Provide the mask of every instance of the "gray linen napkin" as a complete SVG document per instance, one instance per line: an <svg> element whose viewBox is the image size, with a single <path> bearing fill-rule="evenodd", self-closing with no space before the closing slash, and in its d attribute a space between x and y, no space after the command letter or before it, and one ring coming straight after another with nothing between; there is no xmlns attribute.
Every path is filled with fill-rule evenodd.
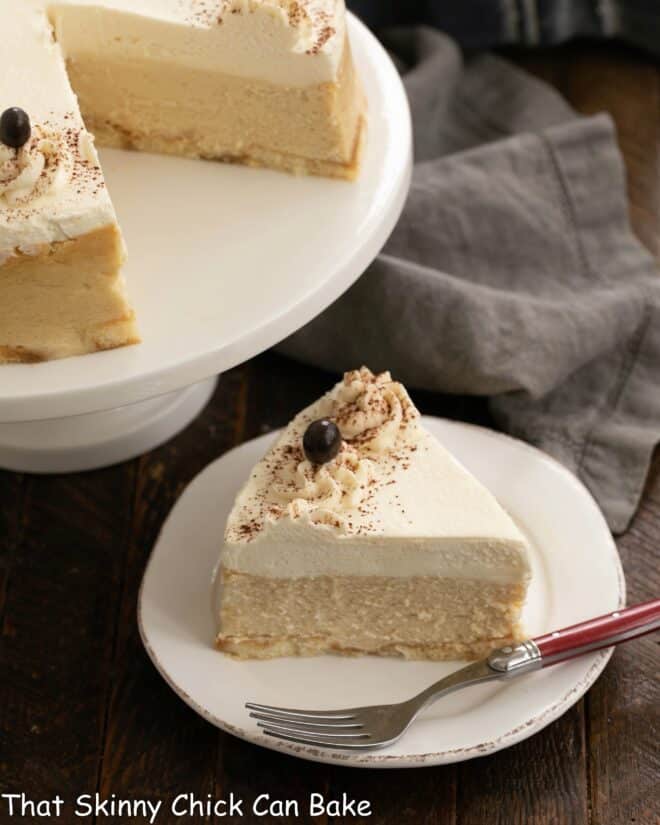
<svg viewBox="0 0 660 825"><path fill-rule="evenodd" d="M495 419L503 429L548 451L578 475L595 495L613 531L624 531L637 507L655 444L660 441L660 276L652 258L634 237L629 226L624 169L609 116L579 117L554 90L499 58L485 54L465 64L454 43L435 30L420 28L394 31L387 44L411 67L405 78L415 122L416 164L411 194L400 223L380 256L358 282L327 311L280 345L281 352L326 369L340 371L365 363L373 369L388 369L409 386L434 391L488 396Z"/></svg>

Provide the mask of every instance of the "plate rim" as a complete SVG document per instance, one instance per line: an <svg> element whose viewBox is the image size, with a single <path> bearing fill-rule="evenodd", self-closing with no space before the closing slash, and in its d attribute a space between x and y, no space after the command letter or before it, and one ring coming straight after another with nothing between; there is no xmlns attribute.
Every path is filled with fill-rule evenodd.
<svg viewBox="0 0 660 825"><path fill-rule="evenodd" d="M539 732L561 716L580 700L602 673L614 651L614 646L599 652L588 671L557 700L537 715L490 741L473 746L406 755L380 754L378 750L359 752L323 749L276 739L236 726L218 717L196 701L171 678L150 642L144 621L143 600L145 586L160 538L179 500L178 498L162 525L144 570L137 598L137 623L142 644L156 670L177 696L206 721L223 731L252 744L287 755L323 764L338 764L358 768L387 769L429 767L456 763L491 754L515 745ZM617 610L626 605L626 581L618 549L600 508L589 490L578 477L556 459L533 445L502 432L487 427L437 416L422 415L422 421L430 420L461 429L472 429L493 438L505 441L518 449L522 448L555 468L564 477L588 496L602 521L609 539L609 549L617 580ZM235 445L206 466L187 486L186 490L214 465L248 444L276 438L281 428Z"/></svg>

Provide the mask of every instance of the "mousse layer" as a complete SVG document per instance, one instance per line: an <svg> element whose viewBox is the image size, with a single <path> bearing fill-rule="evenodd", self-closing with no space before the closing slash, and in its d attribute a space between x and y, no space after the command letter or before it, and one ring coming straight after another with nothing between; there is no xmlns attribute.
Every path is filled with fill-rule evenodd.
<svg viewBox="0 0 660 825"><path fill-rule="evenodd" d="M29 363L62 358L115 348L140 342L134 314L126 302L124 284L120 271L124 256L123 242L116 226L112 225L70 240L43 246L26 254L15 254L0 269L0 363Z"/></svg>
<svg viewBox="0 0 660 825"><path fill-rule="evenodd" d="M68 58L69 78L77 92L86 123L103 145L272 167L287 171L350 178L357 172L363 125L363 101L355 76L349 48L347 43L336 82L309 87L281 87L270 81L226 75L218 71L184 66L157 58L143 58L120 61L101 52L76 54Z"/></svg>
<svg viewBox="0 0 660 825"><path fill-rule="evenodd" d="M285 655L315 655L327 653L386 655L432 659L479 658L494 648L520 639L518 616L525 594L525 584L486 584L481 580L410 576L391 578L378 576L277 579L225 572L221 597L223 622L216 642L219 649L241 658L268 658Z"/></svg>

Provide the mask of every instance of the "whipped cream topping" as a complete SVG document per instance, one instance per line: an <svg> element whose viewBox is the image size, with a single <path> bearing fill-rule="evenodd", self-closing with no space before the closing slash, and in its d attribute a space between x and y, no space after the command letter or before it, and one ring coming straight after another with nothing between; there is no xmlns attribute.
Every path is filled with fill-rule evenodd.
<svg viewBox="0 0 660 825"><path fill-rule="evenodd" d="M36 254L46 246L71 239L114 223L116 219L103 178L91 137L86 131L67 77L63 58L46 16L44 0L0 0L0 17L3 27L3 70L0 74L0 111L15 105L27 111L32 124L32 135L27 144L18 151L0 144L0 263L16 255Z"/></svg>
<svg viewBox="0 0 660 825"><path fill-rule="evenodd" d="M228 540L251 540L257 537L267 524L284 518L332 528L344 533L359 533L367 530L371 502L380 485L388 483L396 472L405 471L422 435L419 425L419 415L403 386L393 380L388 372L376 375L365 367L345 374L343 380L314 407L314 416L330 418L336 423L342 435L343 443L338 455L325 465L314 465L304 457L302 440L306 428L313 419L308 410L298 416L266 460L268 476L255 494L245 502L245 517L228 525Z"/></svg>
<svg viewBox="0 0 660 825"><path fill-rule="evenodd" d="M74 165L74 157L66 135L53 129L38 126L33 129L32 137L22 148L15 150L0 143L0 200L11 206L24 205L38 198L57 195L70 181Z"/></svg>
<svg viewBox="0 0 660 825"><path fill-rule="evenodd" d="M348 444L344 443L337 457L326 465L317 466L305 459L300 461L292 472L290 481L283 479L277 482L273 490L273 498L285 502L285 511L290 519L307 519L312 523L344 528L346 523L343 513L347 510L359 506L364 498L364 493L374 475L374 469L371 460L361 457L358 450ZM286 478L288 468L283 468L282 476ZM278 511L272 510L270 516L280 515Z"/></svg>
<svg viewBox="0 0 660 825"><path fill-rule="evenodd" d="M402 384L393 381L388 371L377 376L365 367L359 370L347 373L337 391L337 399L333 417L345 440L358 447L362 453L378 455L394 449L399 442L416 434L416 425L419 415Z"/></svg>
<svg viewBox="0 0 660 825"><path fill-rule="evenodd" d="M297 50L312 54L318 53L337 32L335 22L336 0L222 0L217 21L221 22L226 14L245 14L264 13L277 16L291 28L297 30Z"/></svg>
<svg viewBox="0 0 660 825"><path fill-rule="evenodd" d="M75 216L82 204L101 196L105 198L103 177L97 158L92 137L84 128L73 123L73 115L67 115L59 125L53 120L34 126L30 140L21 149L15 150L0 144L0 248L6 258L17 252L24 254L37 254L41 243L50 239L39 237L52 210L53 216L68 206ZM60 240L64 240L70 235L62 219ZM92 229L97 219L95 213L91 212Z"/></svg>
<svg viewBox="0 0 660 825"><path fill-rule="evenodd" d="M224 72L235 76L300 87L336 81L344 53L346 37L345 0L142 0L138 3L133 0L46 0L57 40L68 58L90 51L107 59L124 61L156 59L205 71Z"/></svg>
<svg viewBox="0 0 660 825"><path fill-rule="evenodd" d="M526 581L530 574L525 538L496 500L425 428L404 388L386 373L375 375L365 368L345 375L343 382L297 416L254 470L238 496L227 523L220 569L275 578L331 576L447 576L505 583ZM310 422L323 417L333 418L345 440L335 460L317 467L306 461L302 447L303 434Z"/></svg>

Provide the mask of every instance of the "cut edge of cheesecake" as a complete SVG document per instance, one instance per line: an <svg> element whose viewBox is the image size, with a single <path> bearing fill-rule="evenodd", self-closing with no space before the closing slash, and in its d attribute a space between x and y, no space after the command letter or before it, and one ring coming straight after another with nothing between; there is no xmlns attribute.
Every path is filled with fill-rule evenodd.
<svg viewBox="0 0 660 825"><path fill-rule="evenodd" d="M53 0L48 5L56 37L66 58L69 75L87 125L96 135L100 145L264 167L291 173L354 180L358 173L366 129L366 100L355 70L346 24L344 0L318 0L310 2L215 0L204 13L193 1L150 0L137 10L123 0Z"/></svg>
<svg viewBox="0 0 660 825"><path fill-rule="evenodd" d="M220 630L215 641L216 649L238 659L266 659L289 656L314 656L328 654L351 656L368 655L433 660L470 660L483 658L495 648L521 641L526 637L519 616L526 597L527 583L495 585L476 580L463 581L448 577L427 577L402 581L386 577L361 577L360 583L334 576L324 580L295 580L281 584L266 578L227 571L221 574L220 603L228 587L233 592L232 600L243 599L255 609L262 609L262 605L273 605L277 611L284 605L300 604L303 600L314 607L309 616L298 615L293 632L245 635ZM448 610L460 611L466 605L480 605L482 628L500 628L481 637L462 633L465 628L453 628L446 622L445 630L452 638L432 638L421 641L409 637L413 625L420 623L418 619L400 621L392 628L393 612L399 604L415 602L418 617L425 614L428 621L438 604L444 604ZM325 599L338 611L343 611L343 616L333 615L334 632L310 632L306 629L314 623L314 614ZM361 614L354 607L367 598L370 607ZM369 631L359 633L340 624L347 617L353 627ZM489 606L503 603L508 606L503 610ZM379 619L388 616L382 627Z"/></svg>
<svg viewBox="0 0 660 825"><path fill-rule="evenodd" d="M493 648L522 639L520 616L531 574L526 539L492 494L453 458L423 426L406 390L386 373L375 375L365 368L347 374L333 390L295 418L251 474L229 516L216 579L217 649L239 658L270 658L283 655L368 654L428 659L477 659ZM339 456L319 467L306 460L300 445L307 425L318 417L334 419L344 437Z"/></svg>
<svg viewBox="0 0 660 825"><path fill-rule="evenodd" d="M127 302L121 268L125 257L122 237L117 225L110 224L70 240L41 245L26 255L19 250L0 267L1 289L5 304L0 312L0 328L12 345L0 343L0 363L35 363L118 348L140 342L134 311ZM53 301L53 296L66 296L66 300Z"/></svg>

